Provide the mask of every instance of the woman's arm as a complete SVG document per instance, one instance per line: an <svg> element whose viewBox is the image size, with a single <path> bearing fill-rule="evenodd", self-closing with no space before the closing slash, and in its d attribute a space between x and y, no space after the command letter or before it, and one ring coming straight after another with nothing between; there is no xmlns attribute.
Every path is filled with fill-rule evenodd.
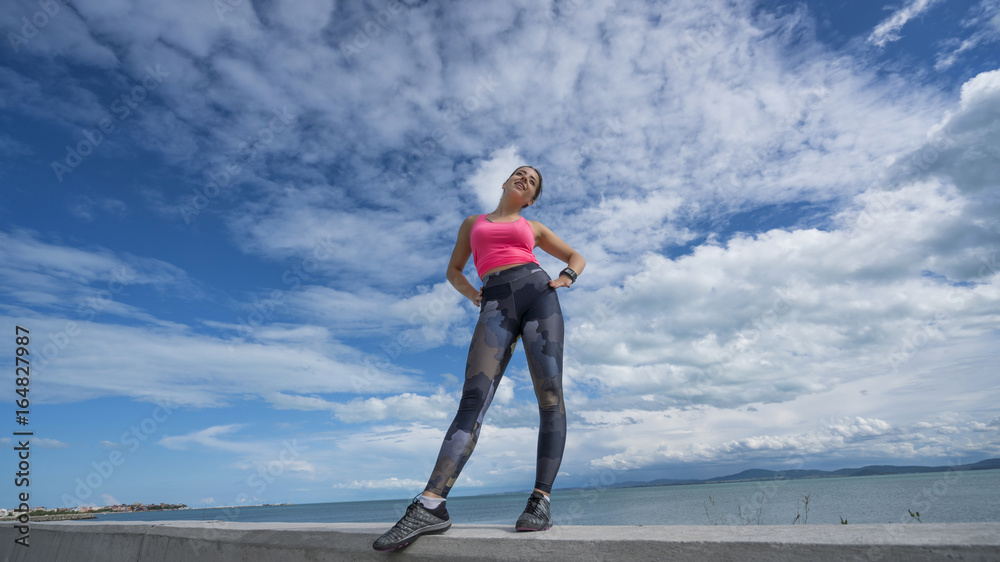
<svg viewBox="0 0 1000 562"><path fill-rule="evenodd" d="M471 215L464 220L460 228L455 246L447 269L446 276L449 282L463 295L479 306L482 298L481 291L476 289L468 280L462 272L472 253L470 241L470 234L472 226L479 217L475 215Z"/></svg>
<svg viewBox="0 0 1000 562"><path fill-rule="evenodd" d="M538 221L533 221L537 235L536 245L549 254L567 263L568 267L576 273L581 274L586 264L586 260L569 245ZM562 275L548 284L553 287L569 287L572 281L566 275Z"/></svg>

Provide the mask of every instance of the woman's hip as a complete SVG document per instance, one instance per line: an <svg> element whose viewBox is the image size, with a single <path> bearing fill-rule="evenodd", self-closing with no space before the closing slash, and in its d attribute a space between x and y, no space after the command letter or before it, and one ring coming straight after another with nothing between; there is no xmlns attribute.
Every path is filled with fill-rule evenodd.
<svg viewBox="0 0 1000 562"><path fill-rule="evenodd" d="M508 317L515 317L519 318L530 310L541 307L551 310L560 311L555 288L549 285L551 279L547 273L536 264L525 264L498 272L497 277L490 276L482 289L483 298L481 308L481 312L497 311ZM505 280L499 275L509 272L513 280Z"/></svg>
<svg viewBox="0 0 1000 562"><path fill-rule="evenodd" d="M536 263L532 262L528 262L488 274L483 277L484 288L488 286L493 286L505 283L511 283L532 275L543 274L547 277L543 269Z"/></svg>

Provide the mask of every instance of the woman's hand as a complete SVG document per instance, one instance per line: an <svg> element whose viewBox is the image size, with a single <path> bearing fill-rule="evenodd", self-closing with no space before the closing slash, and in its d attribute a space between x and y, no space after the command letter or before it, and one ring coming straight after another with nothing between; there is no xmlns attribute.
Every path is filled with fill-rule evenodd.
<svg viewBox="0 0 1000 562"><path fill-rule="evenodd" d="M482 288L480 288L477 294L472 298L471 299L478 308L481 304L482 298L483 298L482 293Z"/></svg>
<svg viewBox="0 0 1000 562"><path fill-rule="evenodd" d="M549 281L549 286L554 288L563 287L569 287L572 282L568 276L564 275L560 275L557 279Z"/></svg>

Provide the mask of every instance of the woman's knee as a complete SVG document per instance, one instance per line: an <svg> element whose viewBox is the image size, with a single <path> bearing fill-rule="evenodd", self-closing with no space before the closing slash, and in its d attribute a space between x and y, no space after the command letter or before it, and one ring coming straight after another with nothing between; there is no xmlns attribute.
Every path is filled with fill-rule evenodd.
<svg viewBox="0 0 1000 562"><path fill-rule="evenodd" d="M543 387L536 387L535 392L540 411L562 411L563 407L563 397L561 388Z"/></svg>
<svg viewBox="0 0 1000 562"><path fill-rule="evenodd" d="M459 403L459 412L471 413L477 415L488 408L495 390L495 385L489 384L484 387L481 385L469 385L464 391Z"/></svg>

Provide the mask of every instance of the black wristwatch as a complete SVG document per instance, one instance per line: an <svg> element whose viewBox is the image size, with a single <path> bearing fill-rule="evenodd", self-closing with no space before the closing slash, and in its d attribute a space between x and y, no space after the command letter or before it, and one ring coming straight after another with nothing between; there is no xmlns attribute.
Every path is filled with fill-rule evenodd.
<svg viewBox="0 0 1000 562"><path fill-rule="evenodd" d="M571 284L575 282L577 278L577 273L568 267L565 267L560 273L560 275L564 275L570 278Z"/></svg>

